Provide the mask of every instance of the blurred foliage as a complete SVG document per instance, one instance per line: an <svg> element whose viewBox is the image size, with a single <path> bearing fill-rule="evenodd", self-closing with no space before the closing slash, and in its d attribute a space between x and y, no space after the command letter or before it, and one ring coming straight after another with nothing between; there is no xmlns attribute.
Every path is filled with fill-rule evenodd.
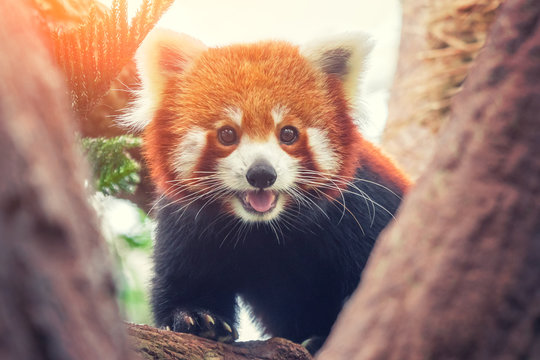
<svg viewBox="0 0 540 360"><path fill-rule="evenodd" d="M119 232L115 228L115 218L120 215L109 213L107 208L112 206L109 199L108 206L105 202L104 216L107 216L106 222L111 230L107 238L115 263L115 273L118 290L118 298L122 315L126 320L137 323L152 324L152 318L148 298L149 279L151 275L151 257L153 224L150 218L139 208L125 200L115 199L111 201L130 205L122 207L121 213L124 221L128 220L131 225L128 229L124 229Z"/></svg>
<svg viewBox="0 0 540 360"><path fill-rule="evenodd" d="M51 33L56 61L64 71L71 91L73 107L83 118L109 90L111 83L119 74L122 69L133 57L138 47L163 14L175 0L144 0L134 18L129 22L127 14L127 0L114 0L109 12L102 13L98 12L95 3L91 8L88 20L75 29L52 29Z"/></svg>
<svg viewBox="0 0 540 360"><path fill-rule="evenodd" d="M130 193L134 193L137 185L140 181L140 164L131 157L128 150L140 146L142 142L140 138L128 135L109 138L82 138L82 144L83 148L92 167L95 179L95 188L106 195L115 195L122 191Z"/></svg>
<svg viewBox="0 0 540 360"><path fill-rule="evenodd" d="M104 232L114 259L116 283L118 288L118 298L121 311L124 318L131 322L148 324L152 322L150 310L147 297L150 272L150 256L152 249L152 222L145 212L133 204L125 200L116 199L111 196L123 192L133 193L136 189L140 179L139 172L141 165L130 156L129 150L141 145L141 138L126 135L112 138L82 138L81 143L93 170L94 188L99 192L97 197L102 205L97 210L102 216L105 227ZM115 202L129 203L129 206L124 206L122 211L111 212ZM120 224L126 222L133 224L128 229L124 229Z"/></svg>

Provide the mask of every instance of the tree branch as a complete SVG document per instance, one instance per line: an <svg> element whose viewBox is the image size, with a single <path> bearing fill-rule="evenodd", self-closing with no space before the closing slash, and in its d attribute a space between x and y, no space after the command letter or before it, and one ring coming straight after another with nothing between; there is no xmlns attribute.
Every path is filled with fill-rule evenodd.
<svg viewBox="0 0 540 360"><path fill-rule="evenodd" d="M306 349L285 339L275 338L265 341L238 342L233 345L220 343L188 334L183 334L159 329L145 325L128 324L128 332L132 339L134 346L141 358L150 360L155 359L169 360L184 359L227 359L250 360L308 360L312 359Z"/></svg>

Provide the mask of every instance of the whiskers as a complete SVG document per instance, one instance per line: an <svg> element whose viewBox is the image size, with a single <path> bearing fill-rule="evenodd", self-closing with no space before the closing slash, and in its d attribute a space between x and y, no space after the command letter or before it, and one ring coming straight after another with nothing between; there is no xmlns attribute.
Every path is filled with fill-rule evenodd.
<svg viewBox="0 0 540 360"><path fill-rule="evenodd" d="M160 211L170 208L174 208L172 214L175 218L175 226L189 213L190 217L186 217L186 221L196 222L200 217L205 216L204 210L210 208L214 203L228 197L234 196L237 193L224 184L216 172L210 171L196 171L195 173L200 176L169 181L170 187L166 194L161 195L154 207L158 207ZM224 234L223 238L219 244L220 249L229 241L233 242L233 247L244 241L253 225L234 216L225 209L221 208L217 211L212 211L212 215L216 216L202 228L198 236L203 241L206 235L215 238L214 232Z"/></svg>
<svg viewBox="0 0 540 360"><path fill-rule="evenodd" d="M381 188L382 190L387 191L398 198L401 198L397 194L387 187L371 180L336 175L308 169L299 169L297 177L297 183L303 187L297 186L294 192L290 193L291 197L297 202L306 204L310 202L316 205L315 197L329 200L331 205L341 210L341 216L338 221L338 223L342 221L346 214L350 214L364 235L365 233L362 223L357 217L358 213L357 209L350 209L347 205L345 194L348 194L362 198L364 200L370 221L370 228L374 224L376 217L376 210L379 209L394 218L393 213L375 200L359 187L359 183L367 183ZM335 198L328 194L328 192L334 192L340 195ZM315 207L323 213L328 219L328 216L320 206Z"/></svg>
<svg viewBox="0 0 540 360"><path fill-rule="evenodd" d="M168 191L160 197L152 209L157 206L162 210L172 206L180 206L174 210L178 222L190 207L195 204L202 204L195 215L194 221L200 216L204 208L210 205L219 199L232 194L231 190L220 181L216 173L212 172L202 176L169 181L170 186ZM167 202L163 201L166 196Z"/></svg>
<svg viewBox="0 0 540 360"><path fill-rule="evenodd" d="M293 185L279 191L285 204L277 217L259 222L244 219L233 213L231 209L223 207L229 200L238 195L238 191L231 189L215 171L197 171L194 177L171 181L169 191L155 204L162 210L172 207L171 213L174 217L177 225L189 213L186 221L196 223L200 226L198 237L203 241L208 238L213 239L219 247L228 246L235 248L249 239L251 233L257 232L259 237L257 240L274 238L278 245L285 245L286 241L295 241L288 235L300 232L316 235L327 226L340 224L346 216L354 221L364 236L374 224L378 216L382 216L394 218L392 211L386 208L387 203L383 199L383 204L379 203L381 197L373 198L373 187L379 193L381 189L399 198L392 190L372 180L341 176L302 168L298 171ZM220 205L218 209L212 208L217 201ZM197 221L205 215L204 221ZM210 212L212 219L208 218ZM354 198L360 198L360 202ZM366 204L364 209L362 203Z"/></svg>

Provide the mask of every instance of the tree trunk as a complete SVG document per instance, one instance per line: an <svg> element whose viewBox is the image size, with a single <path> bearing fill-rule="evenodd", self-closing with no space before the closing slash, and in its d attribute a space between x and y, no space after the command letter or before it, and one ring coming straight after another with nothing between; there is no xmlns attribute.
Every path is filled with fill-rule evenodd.
<svg viewBox="0 0 540 360"><path fill-rule="evenodd" d="M340 316L334 332L317 359L540 359L540 142L540 2L527 0L508 0L503 6L485 47L470 72L463 90L455 99L450 124L444 129L435 158L403 204L395 223L382 235L371 257L359 288Z"/></svg>
<svg viewBox="0 0 540 360"><path fill-rule="evenodd" d="M133 359L115 301L115 290L104 243L98 231L95 215L88 205L86 192L83 185L85 169L84 162L76 150L73 119L63 80L54 67L50 55L33 26L29 10L23 1L0 1L0 13L4 14L0 26L0 166L2 173L0 193L0 359Z"/></svg>

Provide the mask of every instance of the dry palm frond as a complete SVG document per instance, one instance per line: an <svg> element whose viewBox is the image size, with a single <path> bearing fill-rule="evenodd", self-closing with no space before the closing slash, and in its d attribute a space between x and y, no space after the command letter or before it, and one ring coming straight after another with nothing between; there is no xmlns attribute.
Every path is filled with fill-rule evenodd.
<svg viewBox="0 0 540 360"><path fill-rule="evenodd" d="M437 133L448 118L452 97L458 93L473 61L485 42L488 30L495 18L497 11L503 0L444 0L430 3L427 25L427 49L417 56L423 61L426 70L421 78L410 78L399 85L407 90L412 103L419 104L411 117L401 119L393 123L391 131L398 132L410 124L414 123Z"/></svg>
<svg viewBox="0 0 540 360"><path fill-rule="evenodd" d="M94 5L87 21L74 30L53 30L53 40L56 60L64 71L70 87L73 108L84 118L92 108L108 91L112 82L118 75L124 66L132 59L137 48L162 15L175 0L144 0L134 18L129 23L127 13L127 0L114 0L109 12L99 16Z"/></svg>
<svg viewBox="0 0 540 360"><path fill-rule="evenodd" d="M489 27L495 18L496 12L503 0L460 0L458 1L444 1L434 4L428 24L428 43L431 49L420 55L432 68L429 81L423 82L424 86L418 89L420 96L430 100L424 115L424 124L437 132L448 116L452 96L459 92L469 69L480 48L484 45Z"/></svg>

